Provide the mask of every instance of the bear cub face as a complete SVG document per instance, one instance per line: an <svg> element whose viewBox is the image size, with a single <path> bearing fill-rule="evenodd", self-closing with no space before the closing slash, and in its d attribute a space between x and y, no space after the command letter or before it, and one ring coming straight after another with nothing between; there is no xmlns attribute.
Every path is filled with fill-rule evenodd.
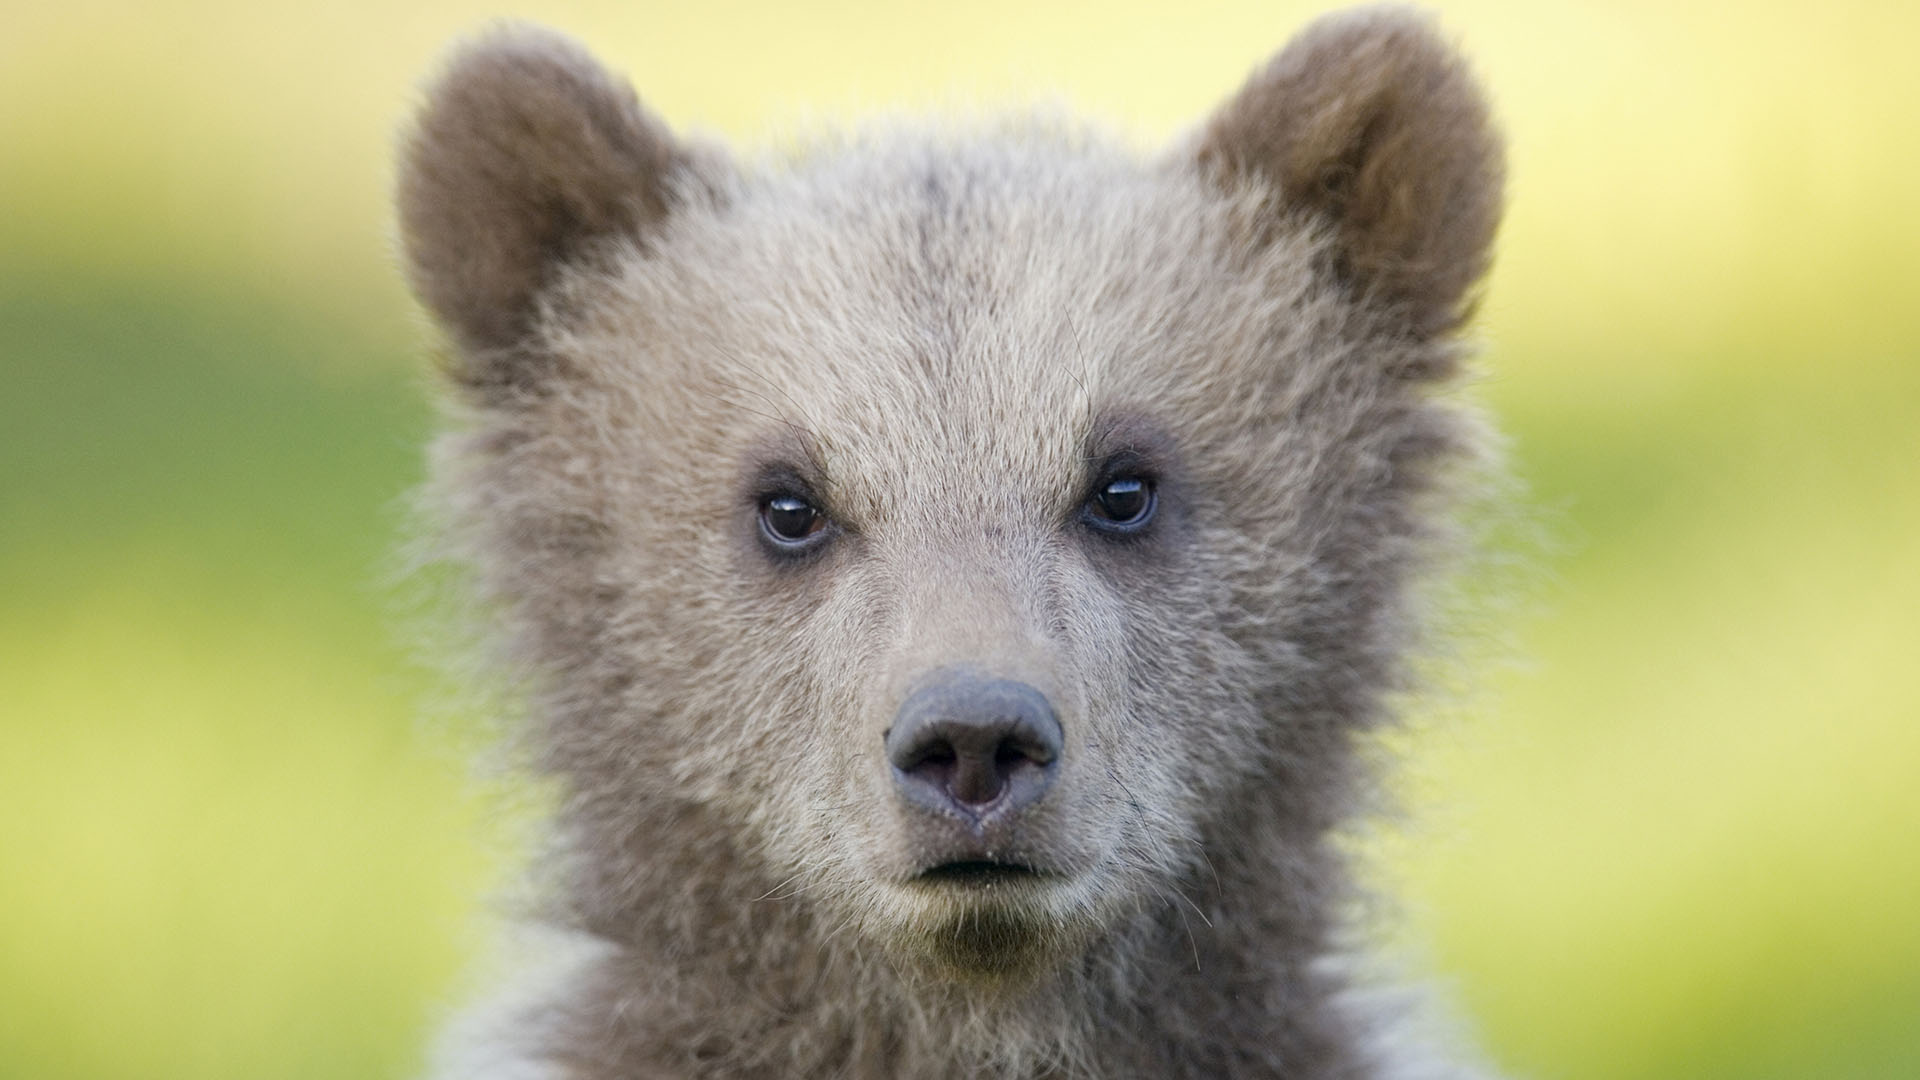
<svg viewBox="0 0 1920 1080"><path fill-rule="evenodd" d="M780 160L748 161L669 133L622 84L564 38L520 27L481 38L454 57L405 146L399 199L410 280L451 341L445 369L463 419L439 447L435 479L533 696L527 745L563 793L556 826L562 918L617 943L668 934L676 957L731 950L769 904L800 915L811 938L778 942L797 965L842 948L916 978L1010 993L1127 949L1151 952L1165 926L1272 910L1264 931L1316 936L1340 890L1329 834L1354 803L1357 738L1379 722L1413 624L1404 591L1436 540L1451 467L1480 449L1471 413L1432 394L1459 366L1458 330L1484 268L1500 200L1500 150L1473 82L1423 19L1377 12L1326 19L1294 41L1190 137L1152 160L1037 120L969 134L879 131Z"/></svg>

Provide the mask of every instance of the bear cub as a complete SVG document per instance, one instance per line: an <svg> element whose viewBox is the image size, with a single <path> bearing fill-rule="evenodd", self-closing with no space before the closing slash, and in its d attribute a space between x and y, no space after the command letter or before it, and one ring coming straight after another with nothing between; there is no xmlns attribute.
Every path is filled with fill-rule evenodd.
<svg viewBox="0 0 1920 1080"><path fill-rule="evenodd" d="M676 135L573 42L531 27L498 29L456 51L403 143L397 202L409 281L444 333L452 421L433 458L446 547L467 564L499 630L497 659L528 697L520 745L556 797L541 858L527 971L450 1027L436 1067L447 1080L771 1078L1412 1078L1470 1074L1412 1034L1406 1002L1359 979L1345 933L1355 897L1339 831L1365 804L1369 739L1387 720L1418 625L1413 585L1449 542L1448 509L1489 444L1470 407L1446 397L1501 207L1502 147L1472 76L1423 16L1372 8L1314 22L1185 139L1149 159L1061 122L1028 119L967 131L899 126L757 159Z"/></svg>

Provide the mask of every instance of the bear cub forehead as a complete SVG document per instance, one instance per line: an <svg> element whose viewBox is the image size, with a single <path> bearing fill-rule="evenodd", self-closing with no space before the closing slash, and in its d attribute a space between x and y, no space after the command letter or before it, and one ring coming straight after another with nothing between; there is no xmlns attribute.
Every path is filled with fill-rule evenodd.
<svg viewBox="0 0 1920 1080"><path fill-rule="evenodd" d="M1198 173L1140 162L1109 147L1039 126L1005 128L995 137L868 136L873 142L820 151L796 167L730 177L720 205L694 199L647 244L577 269L561 291L565 316L552 346L578 368L623 389L618 408L641 407L661 418L643 429L654 456L678 466L723 460L749 470L776 463L802 463L836 486L846 514L965 499L976 516L1018 490L1054 503L1078 498L1101 457L1129 447L1167 454L1180 433L1222 424L1221 402L1274 401L1313 350L1324 356L1366 329L1311 270L1323 240L1308 226L1248 246L1257 202L1220 198Z"/></svg>

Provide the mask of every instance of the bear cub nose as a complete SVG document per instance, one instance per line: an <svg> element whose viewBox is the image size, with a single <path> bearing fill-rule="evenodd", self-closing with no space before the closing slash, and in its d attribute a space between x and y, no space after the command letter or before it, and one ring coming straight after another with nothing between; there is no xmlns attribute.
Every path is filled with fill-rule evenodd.
<svg viewBox="0 0 1920 1080"><path fill-rule="evenodd" d="M1047 698L1032 686L1012 680L965 676L923 687L906 698L884 740L898 790L905 799L924 808L976 820L988 814L1004 816L1040 800L1052 782L1063 745L1063 730Z"/></svg>

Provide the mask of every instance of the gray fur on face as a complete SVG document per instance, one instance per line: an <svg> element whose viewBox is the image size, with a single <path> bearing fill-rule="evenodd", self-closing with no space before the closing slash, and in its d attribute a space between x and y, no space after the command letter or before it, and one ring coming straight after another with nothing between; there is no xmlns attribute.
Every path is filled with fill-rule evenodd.
<svg viewBox="0 0 1920 1080"><path fill-rule="evenodd" d="M458 547L506 622L506 653L534 688L528 744L560 789L546 920L570 943L562 973L459 1026L446 1075L604 1077L1329 1077L1448 1075L1437 1061L1404 1055L1334 962L1348 875L1329 837L1358 803L1357 740L1381 723L1415 627L1406 590L1441 544L1450 476L1483 446L1470 413L1433 397L1462 359L1454 339L1486 260L1500 197L1500 151L1475 86L1422 18L1373 9L1315 23L1187 143L1144 163L1092 136L1031 123L968 136L893 129L761 166L678 141L576 46L541 30L503 30L459 52L405 146L399 204L410 277L454 344L446 366L465 420L438 444L435 479ZM1065 737L1047 796L984 841L902 803L881 745L906 695L956 671L1015 681L1045 696ZM1122 536L1088 521L1088 505L1117 469L1150 482L1157 504L1149 528ZM800 555L761 534L769 497L802 494L827 524ZM930 882L928 868L981 855L1040 872L963 889Z"/></svg>

